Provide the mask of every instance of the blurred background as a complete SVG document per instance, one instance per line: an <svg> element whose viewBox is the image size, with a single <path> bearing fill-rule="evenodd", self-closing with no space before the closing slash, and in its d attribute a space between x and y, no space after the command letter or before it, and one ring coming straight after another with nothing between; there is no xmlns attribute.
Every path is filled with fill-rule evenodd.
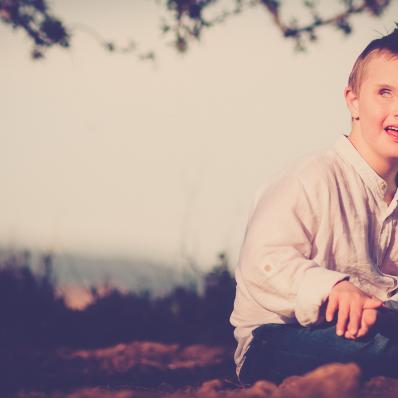
<svg viewBox="0 0 398 398"><path fill-rule="evenodd" d="M102 346L133 339L158 339L159 321L170 326L159 340L168 341L232 342L232 328L227 324L234 293L233 269L236 265L252 198L257 189L305 154L331 146L340 134L350 132L350 118L342 95L355 58L369 41L393 30L398 13L397 1L278 1L76 0L28 1L0 0L0 122L0 247L2 292L8 294L0 305L18 331L31 330L30 337L4 326L0 333L25 344L85 346ZM137 323L119 331L115 325L125 325L129 318ZM217 324L211 337L207 330L211 322ZM221 305L211 313L207 310L216 302ZM100 319L114 327L105 331ZM158 322L150 325L145 322L149 318ZM29 311L31 323L22 314Z"/></svg>
<svg viewBox="0 0 398 398"><path fill-rule="evenodd" d="M163 294L174 285L211 268L220 252L227 253L232 269L236 263L252 198L255 191L288 164L306 153L330 146L338 135L349 131L350 119L343 98L343 90L351 67L357 55L370 40L391 30L397 15L398 6L394 1L378 19L367 11L351 18L353 33L348 36L334 26L321 27L316 32L318 40L306 43L306 50L299 53L293 40L284 37L265 6L252 6L201 32L200 40L190 40L187 51L177 51L174 32L162 33L162 27L168 20L172 26L175 13L165 6L173 1L125 0L54 0L47 3L51 14L59 18L70 32L70 49L54 45L45 52L45 59L31 59L32 40L23 29L12 29L8 23L0 24L1 67L0 84L3 94L0 98L1 119L0 178L2 189L0 212L0 244L4 250L24 249L52 253L59 281L69 295L77 295L78 289L107 280L123 288L144 289ZM300 19L301 25L310 22L311 10L299 1L280 6L284 20ZM343 8L342 1L317 1L320 15L337 15ZM219 1L202 11L211 18L232 7L232 1ZM106 51L104 42L120 47L120 51ZM79 298L69 298L79 306Z"/></svg>

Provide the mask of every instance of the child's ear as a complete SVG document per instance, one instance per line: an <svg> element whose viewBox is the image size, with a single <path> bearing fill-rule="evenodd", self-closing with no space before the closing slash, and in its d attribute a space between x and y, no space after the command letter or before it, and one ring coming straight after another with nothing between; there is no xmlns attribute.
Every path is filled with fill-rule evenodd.
<svg viewBox="0 0 398 398"><path fill-rule="evenodd" d="M358 120L359 118L359 105L358 96L356 95L351 87L347 86L344 91L344 94L346 102L351 114L352 118Z"/></svg>

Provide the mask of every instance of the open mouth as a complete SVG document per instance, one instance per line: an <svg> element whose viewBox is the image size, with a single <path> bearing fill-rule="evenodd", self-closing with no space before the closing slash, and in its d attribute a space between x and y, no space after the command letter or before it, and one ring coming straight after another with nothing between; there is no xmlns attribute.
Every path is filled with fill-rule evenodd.
<svg viewBox="0 0 398 398"><path fill-rule="evenodd" d="M398 127L394 126L387 126L385 129L386 133L393 137L398 139Z"/></svg>

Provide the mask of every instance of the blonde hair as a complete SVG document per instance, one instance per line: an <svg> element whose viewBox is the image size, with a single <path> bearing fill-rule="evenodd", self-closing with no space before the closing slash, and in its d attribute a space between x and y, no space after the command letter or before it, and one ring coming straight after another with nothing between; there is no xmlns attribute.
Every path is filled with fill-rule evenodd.
<svg viewBox="0 0 398 398"><path fill-rule="evenodd" d="M365 49L361 53L356 60L349 76L348 82L348 86L352 89L354 93L358 95L360 90L360 87L364 77L367 65L374 55L382 55L393 58L398 57L398 24L396 23L395 29L389 34L378 39L371 41Z"/></svg>

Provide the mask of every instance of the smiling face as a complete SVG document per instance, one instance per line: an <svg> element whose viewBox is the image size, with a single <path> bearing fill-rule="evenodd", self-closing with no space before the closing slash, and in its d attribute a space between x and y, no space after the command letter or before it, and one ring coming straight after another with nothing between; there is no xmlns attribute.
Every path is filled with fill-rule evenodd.
<svg viewBox="0 0 398 398"><path fill-rule="evenodd" d="M358 94L348 86L345 91L345 97L353 119L353 124L350 139L361 154L375 170L381 169L388 172L385 168L389 165L392 167L398 163L398 57L389 53L377 51L369 55L370 59L365 68Z"/></svg>

